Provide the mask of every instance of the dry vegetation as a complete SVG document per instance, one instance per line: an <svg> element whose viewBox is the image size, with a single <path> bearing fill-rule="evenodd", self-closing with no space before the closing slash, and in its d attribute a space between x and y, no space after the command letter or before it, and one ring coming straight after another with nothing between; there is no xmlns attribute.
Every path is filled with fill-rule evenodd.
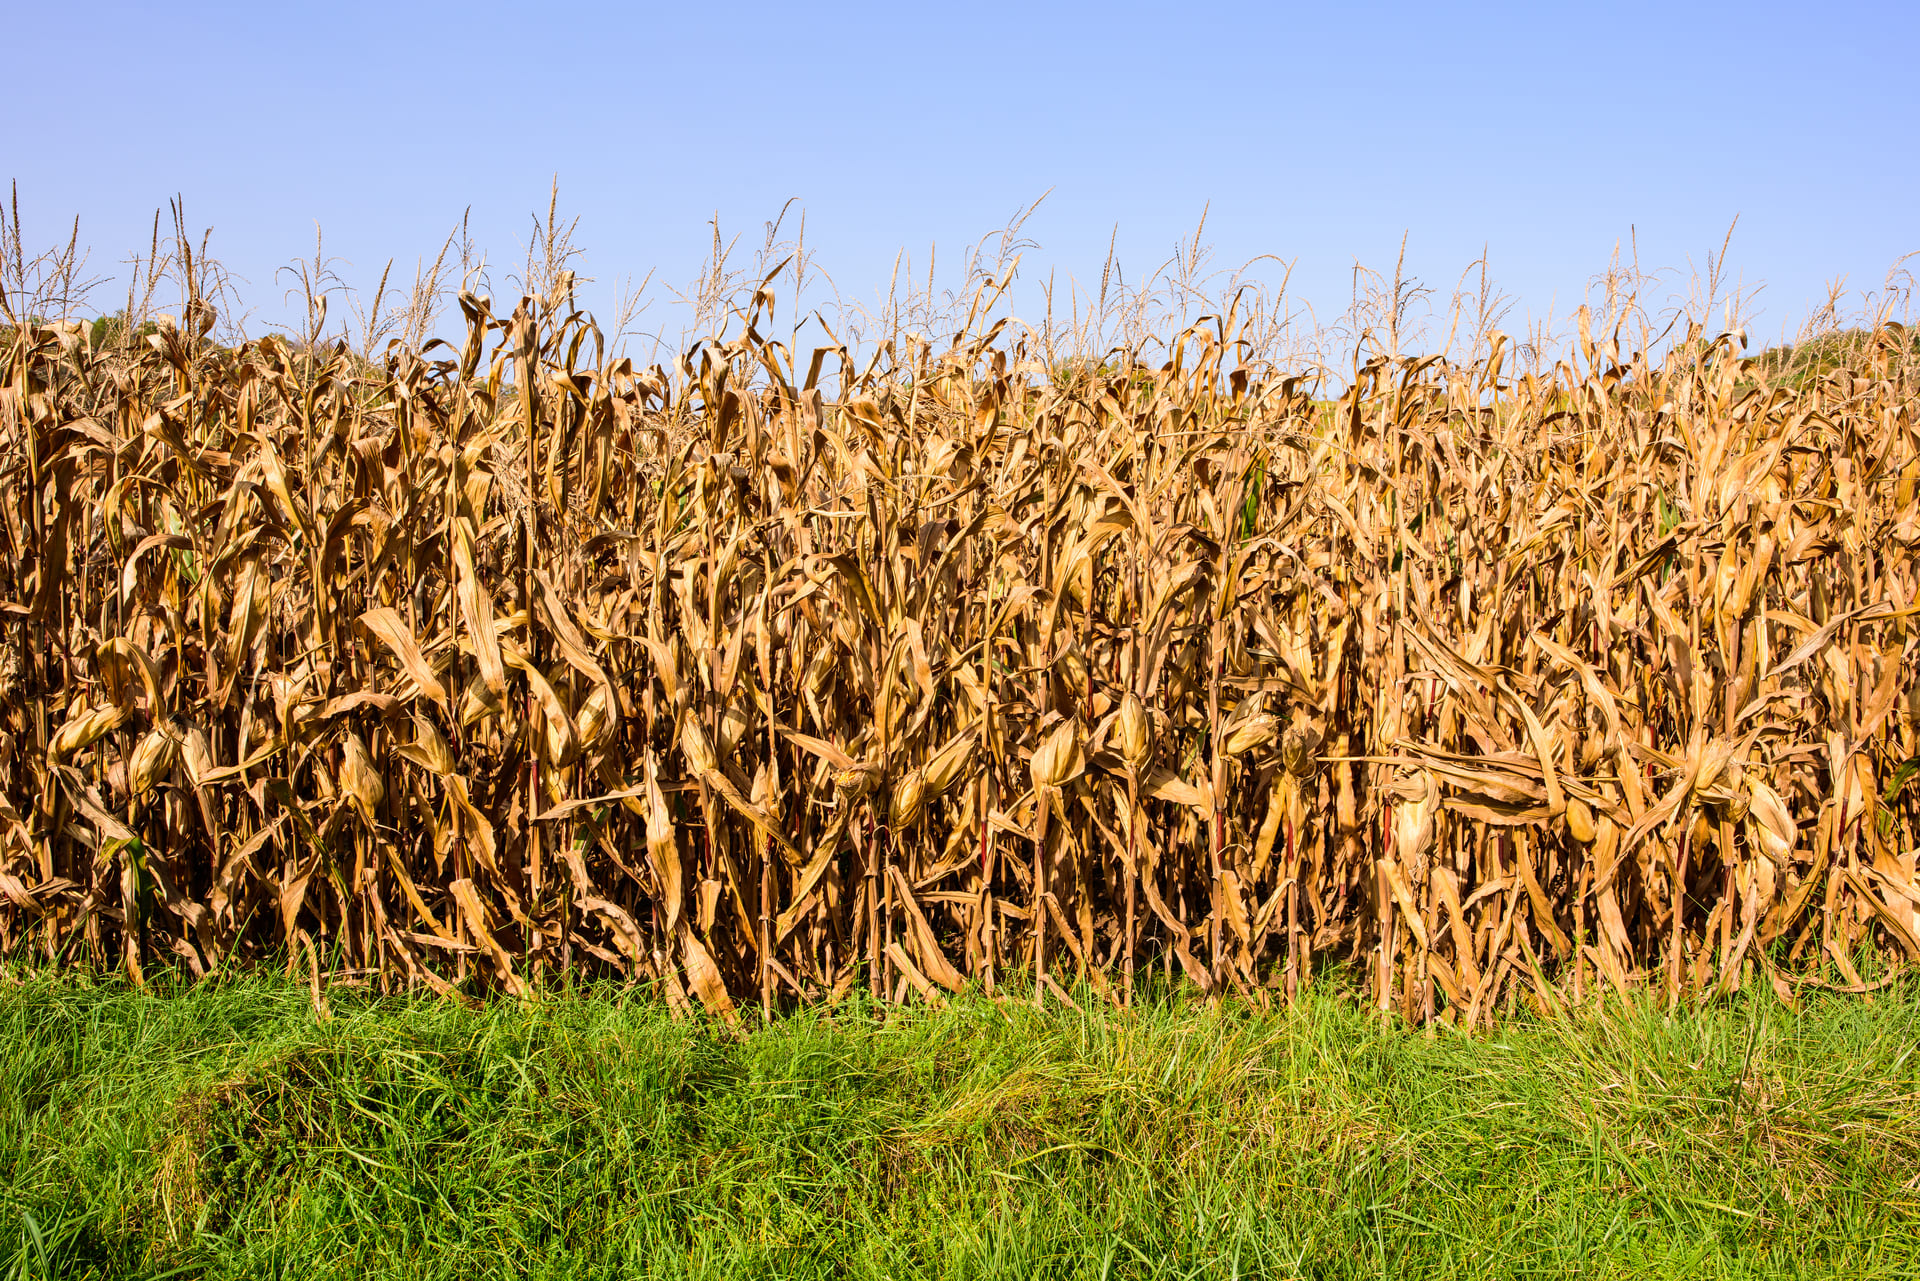
<svg viewBox="0 0 1920 1281"><path fill-rule="evenodd" d="M1861 956L1920 960L1920 684L1913 659L1920 550L1920 377L1905 330L1886 323L1789 380L1695 325L1657 361L1585 326L1558 363L1492 335L1474 360L1372 356L1329 384L1251 360L1233 308L1185 327L1156 360L1044 361L1003 322L969 321L949 343L897 336L861 357L832 345L803 356L764 336L766 292L668 369L609 357L560 273L505 317L468 292L460 347L391 343L380 360L316 341L212 342L213 308L198 294L156 332L100 342L82 326L15 323L4 331L0 702L0 945L18 960L208 972L265 959L333 980L519 991L569 972L638 976L721 1015L869 986L885 1000L1014 980L1043 999L1075 989L1124 999L1152 972L1223 994L1291 995L1328 964L1359 974L1382 1009L1470 1025L1644 983L1678 998L1758 984L1863 987Z"/></svg>

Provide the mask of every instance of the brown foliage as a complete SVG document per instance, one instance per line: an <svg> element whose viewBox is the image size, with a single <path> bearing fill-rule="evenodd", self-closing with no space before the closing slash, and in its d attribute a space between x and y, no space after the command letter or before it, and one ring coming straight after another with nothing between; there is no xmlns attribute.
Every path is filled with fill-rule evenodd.
<svg viewBox="0 0 1920 1281"><path fill-rule="evenodd" d="M198 973L257 958L390 984L519 991L565 970L642 976L729 1019L737 1002L824 997L864 981L886 999L1022 974L1043 997L1064 976L1124 996L1150 964L1214 992L1293 993L1320 958L1356 968L1385 1009L1476 1024L1518 999L1541 1007L1640 982L1680 995L1766 980L1785 993L1830 962L1855 986L1861 947L1920 957L1914 600L1920 523L1915 380L1898 333L1791 387L1696 332L1659 366L1585 339L1549 373L1422 359L1366 363L1336 403L1316 402L1302 381L1235 370L1232 318L1189 329L1163 368L1127 364L1034 384L990 332L864 375L832 348L801 370L758 334L701 345L672 372L601 359L597 330L530 300L503 320L470 294L461 351L391 347L385 365L269 339L229 351L168 325L131 361L58 326L7 331L0 422L7 504L0 572L0 946L53 961L126 967L175 957Z"/></svg>

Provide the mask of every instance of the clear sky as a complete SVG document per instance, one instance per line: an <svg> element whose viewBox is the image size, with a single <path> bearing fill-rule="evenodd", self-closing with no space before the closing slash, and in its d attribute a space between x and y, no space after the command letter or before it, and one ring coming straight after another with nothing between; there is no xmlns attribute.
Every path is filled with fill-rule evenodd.
<svg viewBox="0 0 1920 1281"><path fill-rule="evenodd" d="M1221 265L1272 254L1295 263L1290 292L1330 315L1346 304L1354 261L1389 268L1405 231L1409 269L1445 293L1486 245L1497 282L1535 313L1576 301L1616 245L1636 233L1642 265L1702 269L1737 214L1729 269L1761 292L1761 334L1792 326L1837 275L1876 288L1896 257L1920 248L1920 3L1864 0L1812 4L1067 4L462 4L95 3L8 6L9 91L0 96L1 177L17 179L28 238L52 239L77 214L99 270L145 243L151 213L177 192L264 321L284 317L275 267L310 249L316 221L347 279L369 284L385 260L430 255L470 205L474 238L501 264L513 263L556 174L602 309L622 276L689 282L711 243L710 219L750 242L790 197L806 210L808 240L845 295L869 299L885 288L898 249L953 255L1051 188L1025 230L1039 244L1027 266L1097 282L1111 236L1130 272L1156 267L1209 208L1205 237Z"/></svg>

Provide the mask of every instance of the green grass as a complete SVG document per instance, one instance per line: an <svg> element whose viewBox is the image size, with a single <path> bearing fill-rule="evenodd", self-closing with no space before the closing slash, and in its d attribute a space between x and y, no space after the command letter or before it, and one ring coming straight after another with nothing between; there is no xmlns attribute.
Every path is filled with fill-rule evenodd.
<svg viewBox="0 0 1920 1281"><path fill-rule="evenodd" d="M1872 330L1851 328L1825 333L1796 347L1790 344L1766 349L1758 354L1760 367L1775 383L1798 388L1842 368L1864 371L1868 365L1875 337ZM1885 339L1889 354L1898 359L1900 340L1899 334L1887 334ZM1905 341L1911 355L1920 355L1920 334L1908 334Z"/></svg>
<svg viewBox="0 0 1920 1281"><path fill-rule="evenodd" d="M1911 1276L1920 1273L1920 992L1813 1002L1795 1014L1767 998L1669 1018L1651 1006L1618 1007L1574 1022L1511 1026L1494 1038L1389 1030L1335 994L1267 1015L1162 1001L1134 1012L1045 1012L978 999L882 1018L857 1007L795 1016L737 1038L678 1021L638 994L591 992L473 1010L447 1002L333 995L331 1020L316 1019L302 988L257 978L156 993L65 976L0 985L0 1276L789 1277L1604 1277Z"/></svg>

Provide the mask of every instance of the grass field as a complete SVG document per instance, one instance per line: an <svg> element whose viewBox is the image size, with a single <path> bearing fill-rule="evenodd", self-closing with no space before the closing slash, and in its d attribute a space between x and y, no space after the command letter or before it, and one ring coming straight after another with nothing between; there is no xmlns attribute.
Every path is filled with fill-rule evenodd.
<svg viewBox="0 0 1920 1281"><path fill-rule="evenodd" d="M1167 998L1086 1013L964 998L941 1010L840 1004L730 1035L613 988L474 1008L451 1001L331 992L329 1017L316 1017L305 987L256 978L145 990L63 976L0 986L0 1276L1111 1277L1610 1277L1911 1276L1920 1271L1920 990L1810 1000L1794 1012L1761 995L1671 1017L1649 1003L1555 1024L1514 1019L1494 1038L1408 1030L1321 986L1288 1013L1221 1012Z"/></svg>

